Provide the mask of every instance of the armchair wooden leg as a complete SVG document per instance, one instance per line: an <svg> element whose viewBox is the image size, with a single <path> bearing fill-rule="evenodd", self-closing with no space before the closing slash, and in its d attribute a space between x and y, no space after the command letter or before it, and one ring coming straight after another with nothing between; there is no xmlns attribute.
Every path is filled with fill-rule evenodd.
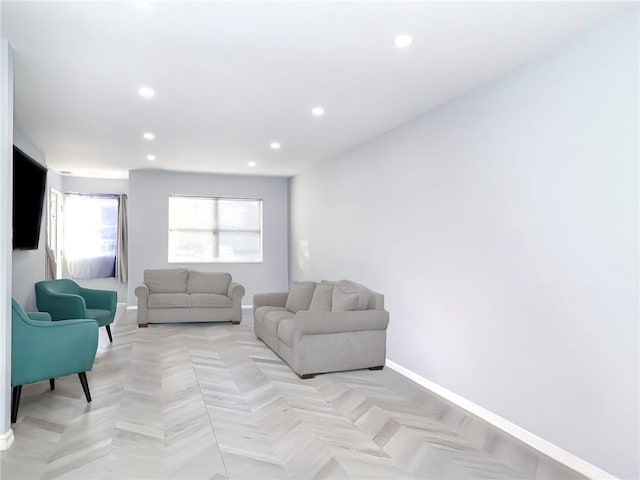
<svg viewBox="0 0 640 480"><path fill-rule="evenodd" d="M113 342L112 337L111 328L110 330L110 325L106 325L105 327L108 334L109 339L111 343Z"/></svg>
<svg viewBox="0 0 640 480"><path fill-rule="evenodd" d="M143 324L138 324L138 328L148 328L148 323L141 323Z"/></svg>
<svg viewBox="0 0 640 480"><path fill-rule="evenodd" d="M78 373L78 376L82 385L82 386L87 402L91 402L92 401L90 393L87 379L86 374L86 372L80 372L82 373Z"/></svg>
<svg viewBox="0 0 640 480"><path fill-rule="evenodd" d="M22 385L14 386L12 390L12 396L11 419L11 423L17 423L17 417L20 400L21 395Z"/></svg>
<svg viewBox="0 0 640 480"><path fill-rule="evenodd" d="M50 390L54 390L55 388L55 378L50 378L52 379L49 379L50 386Z"/></svg>

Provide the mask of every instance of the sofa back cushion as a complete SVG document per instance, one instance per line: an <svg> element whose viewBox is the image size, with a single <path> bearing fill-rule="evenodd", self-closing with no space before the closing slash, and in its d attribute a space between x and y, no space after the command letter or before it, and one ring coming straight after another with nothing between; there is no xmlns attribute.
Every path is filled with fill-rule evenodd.
<svg viewBox="0 0 640 480"><path fill-rule="evenodd" d="M332 311L332 297L334 286L333 284L324 283L320 283L316 285L308 310L313 311Z"/></svg>
<svg viewBox="0 0 640 480"><path fill-rule="evenodd" d="M340 280L334 286L332 298L332 311L340 311L363 310L367 309L369 304L370 294L369 290L365 287L357 283L346 280Z"/></svg>
<svg viewBox="0 0 640 480"><path fill-rule="evenodd" d="M232 279L231 275L228 273L220 273L204 272L190 271L189 274L187 284L187 293L210 293L223 295L227 295L228 286Z"/></svg>
<svg viewBox="0 0 640 480"><path fill-rule="evenodd" d="M144 283L148 286L150 294L157 293L185 293L187 289L188 270L183 268L179 269L170 269L148 270L144 270Z"/></svg>
<svg viewBox="0 0 640 480"><path fill-rule="evenodd" d="M296 313L300 310L308 310L312 299L316 284L313 282L293 282L289 292L285 306L286 309L292 312Z"/></svg>

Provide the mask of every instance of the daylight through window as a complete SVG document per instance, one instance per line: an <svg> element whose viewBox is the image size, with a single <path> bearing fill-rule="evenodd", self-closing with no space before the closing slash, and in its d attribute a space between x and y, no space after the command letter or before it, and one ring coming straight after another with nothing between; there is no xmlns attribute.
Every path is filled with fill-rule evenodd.
<svg viewBox="0 0 640 480"><path fill-rule="evenodd" d="M211 263L215 262L238 263L262 263L262 199L169 196L169 235L168 262L173 263Z"/></svg>

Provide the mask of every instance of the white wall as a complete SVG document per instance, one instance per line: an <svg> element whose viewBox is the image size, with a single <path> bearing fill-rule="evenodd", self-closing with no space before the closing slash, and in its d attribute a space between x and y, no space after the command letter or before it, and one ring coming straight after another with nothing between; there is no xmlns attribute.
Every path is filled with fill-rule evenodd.
<svg viewBox="0 0 640 480"><path fill-rule="evenodd" d="M12 184L13 148L13 96L14 88L13 57L11 47L5 39L0 39L0 449L5 449L9 447L13 437L10 420L11 390L11 299L12 265Z"/></svg>
<svg viewBox="0 0 640 480"><path fill-rule="evenodd" d="M182 173L145 170L137 170L129 173L129 305L138 305L134 290L142 282L144 269L184 267L200 271L229 272L235 281L245 286L246 292L242 302L245 306L251 304L254 293L277 291L286 291L288 287L288 206L287 178ZM232 264L228 263L206 264L168 264L168 197L173 194L237 197L258 197L263 199L263 264Z"/></svg>
<svg viewBox="0 0 640 480"><path fill-rule="evenodd" d="M391 319L388 334L388 358L621 477L638 478L639 425L638 234L639 83L638 14L636 10L497 80L291 180L292 280L350 278L384 294Z"/></svg>
<svg viewBox="0 0 640 480"><path fill-rule="evenodd" d="M34 287L35 283L45 279L45 256L46 234L46 200L45 200L41 222L40 237L37 250L15 250L12 254L13 267L12 284L12 296L28 311L36 311L35 292ZM46 166L45 156L39 148L16 128L14 132L14 144L29 156L39 163ZM49 185L47 185L45 199L48 194ZM49 173L47 178L49 182Z"/></svg>

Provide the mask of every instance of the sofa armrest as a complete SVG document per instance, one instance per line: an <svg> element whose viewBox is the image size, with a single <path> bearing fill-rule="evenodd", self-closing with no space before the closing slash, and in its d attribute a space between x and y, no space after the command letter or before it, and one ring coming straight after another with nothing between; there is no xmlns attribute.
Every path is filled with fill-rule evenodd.
<svg viewBox="0 0 640 480"><path fill-rule="evenodd" d="M276 293L269 293L255 294L253 298L253 313L259 307L264 306L268 306L285 307L288 295L288 292L278 292Z"/></svg>
<svg viewBox="0 0 640 480"><path fill-rule="evenodd" d="M298 311L296 315L296 320L294 328L294 337L298 336L312 334L325 334L373 330L386 330L389 320L389 313L385 310L361 310L357 311L334 312L314 311Z"/></svg>

